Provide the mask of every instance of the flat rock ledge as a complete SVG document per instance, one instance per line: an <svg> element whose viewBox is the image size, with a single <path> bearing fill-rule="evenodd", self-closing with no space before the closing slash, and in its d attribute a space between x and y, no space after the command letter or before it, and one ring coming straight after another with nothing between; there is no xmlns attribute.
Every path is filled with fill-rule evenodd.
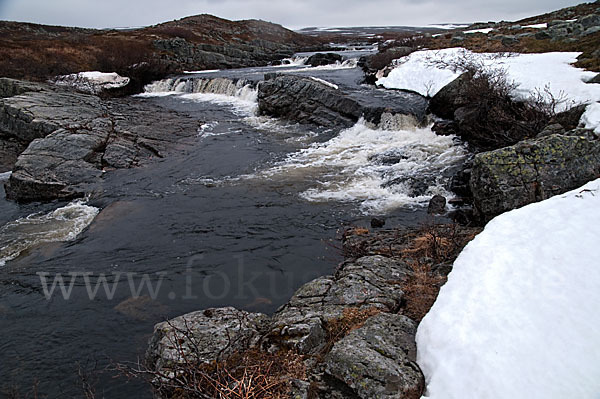
<svg viewBox="0 0 600 399"><path fill-rule="evenodd" d="M12 170L12 174L6 185L6 197L19 201L39 201L80 197L92 192L106 170L134 167L155 158L163 157L164 153L176 147L182 139L194 137L199 123L192 118L164 110L141 99L107 100L54 86L0 78L0 122L0 148L7 149L1 152L3 169Z"/></svg>

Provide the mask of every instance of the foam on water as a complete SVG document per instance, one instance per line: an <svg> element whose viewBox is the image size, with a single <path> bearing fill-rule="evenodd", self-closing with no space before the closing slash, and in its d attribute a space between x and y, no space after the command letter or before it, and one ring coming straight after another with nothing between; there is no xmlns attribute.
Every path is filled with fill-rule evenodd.
<svg viewBox="0 0 600 399"><path fill-rule="evenodd" d="M463 146L457 144L452 136L438 136L429 128L416 128L397 131L375 129L369 126L363 121L359 121L356 125L343 131L339 135L324 143L316 143L307 148L291 154L285 160L253 177L274 179L290 179L299 178L310 183L311 187L302 192L301 196L308 201L317 202L328 201L359 202L362 213L384 213L397 208L415 206L424 204L435 194L451 196L445 189L451 175L450 171L464 159L466 152Z"/></svg>
<svg viewBox="0 0 600 399"><path fill-rule="evenodd" d="M100 209L87 205L81 200L72 202L49 213L35 213L8 223L0 228L0 266L4 265L6 261L14 259L26 250L42 243L73 240L90 224L98 213Z"/></svg>
<svg viewBox="0 0 600 399"><path fill-rule="evenodd" d="M337 62L333 64L317 66L315 67L309 67L297 69L294 71L300 72L305 71L326 70L330 70L351 69L356 68L358 63L358 58L352 58L341 62Z"/></svg>

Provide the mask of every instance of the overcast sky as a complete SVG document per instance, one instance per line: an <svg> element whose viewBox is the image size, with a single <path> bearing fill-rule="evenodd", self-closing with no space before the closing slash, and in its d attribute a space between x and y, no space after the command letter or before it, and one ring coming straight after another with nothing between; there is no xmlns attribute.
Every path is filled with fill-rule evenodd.
<svg viewBox="0 0 600 399"><path fill-rule="evenodd" d="M514 20L580 3L576 1L558 0L377 0L372 1L362 0L0 0L0 19L59 25L89 27L112 27L145 26L193 15L207 13L234 20L255 18L275 22L293 29L312 26L374 26L397 25L421 26L433 23Z"/></svg>

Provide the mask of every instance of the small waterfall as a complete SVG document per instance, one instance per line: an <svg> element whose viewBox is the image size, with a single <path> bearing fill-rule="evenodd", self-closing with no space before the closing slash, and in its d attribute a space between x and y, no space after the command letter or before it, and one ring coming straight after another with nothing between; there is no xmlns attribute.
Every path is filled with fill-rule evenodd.
<svg viewBox="0 0 600 399"><path fill-rule="evenodd" d="M257 94L257 83L243 79L212 78L180 77L160 80L147 85L144 88L145 93L164 93L169 92L185 94L203 93L210 94L219 94L239 98L245 101L255 102Z"/></svg>

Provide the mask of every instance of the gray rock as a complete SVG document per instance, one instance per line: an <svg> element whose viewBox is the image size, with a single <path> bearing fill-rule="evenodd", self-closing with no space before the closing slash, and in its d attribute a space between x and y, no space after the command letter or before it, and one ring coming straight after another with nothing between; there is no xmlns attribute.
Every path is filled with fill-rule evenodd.
<svg viewBox="0 0 600 399"><path fill-rule="evenodd" d="M371 103L367 104L363 103L361 99L354 97L340 89L335 89L325 84L306 77L290 75L267 74L264 81L258 87L259 114L281 117L299 122L331 127L335 126L350 127L362 117L378 125L384 113L413 116L417 123L424 123L426 115L427 101L422 97L416 94L407 94L403 97L404 101L398 101L390 103L382 100L376 103L377 98L373 97L368 99Z"/></svg>
<svg viewBox="0 0 600 399"><path fill-rule="evenodd" d="M462 95L463 89L468 78L468 74L464 73L454 80L445 86L432 97L429 103L429 110L434 114L442 118L449 119L453 119L455 111L459 108L468 104Z"/></svg>
<svg viewBox="0 0 600 399"><path fill-rule="evenodd" d="M417 399L421 397L424 387L424 378L420 369L416 363L416 345L414 338L416 331L416 323L404 316L400 315L382 313L374 316L366 321L363 327L353 331L347 336L335 344L331 351L326 358L326 373L346 384L362 399L397 398Z"/></svg>
<svg viewBox="0 0 600 399"><path fill-rule="evenodd" d="M578 19L577 22L581 24L586 30L592 27L599 26L600 26L600 15L596 14L591 14L586 16L585 16Z"/></svg>
<svg viewBox="0 0 600 399"><path fill-rule="evenodd" d="M337 62L342 62L343 58L341 55L334 53L318 53L313 55L307 59L306 64L314 67L319 66L334 64Z"/></svg>
<svg viewBox="0 0 600 399"><path fill-rule="evenodd" d="M379 256L369 256L343 264L334 276L321 277L306 284L297 291L287 304L278 310L273 317L271 330L266 339L267 346L278 348L292 348L306 354L318 353L326 343L325 325L327 321L341 317L344 309L349 307L366 308L374 307L386 312L392 312L399 309L403 295L399 282L410 273L409 266L399 259L392 259Z"/></svg>
<svg viewBox="0 0 600 399"><path fill-rule="evenodd" d="M35 83L23 81L7 78L0 78L0 98L5 98L15 96L26 92L35 91L41 91L43 88L43 86Z"/></svg>
<svg viewBox="0 0 600 399"><path fill-rule="evenodd" d="M428 206L428 211L427 209L428 214L444 214L446 210L446 198L440 195L434 195L431 199Z"/></svg>
<svg viewBox="0 0 600 399"><path fill-rule="evenodd" d="M593 26L585 30L582 34L582 36L586 36L594 34L598 32L600 32L600 26Z"/></svg>
<svg viewBox="0 0 600 399"><path fill-rule="evenodd" d="M131 98L124 100L103 100L94 96L62 90L46 85L35 85L31 87L25 82L14 82L4 80L5 92L15 92L20 94L0 100L0 152L2 168L14 171L6 185L7 198L22 201L64 199L83 196L93 191L100 180L104 168L128 168L161 156L165 150L175 147L176 142L196 135L197 122L189 117L173 113L167 113L144 101Z"/></svg>
<svg viewBox="0 0 600 399"><path fill-rule="evenodd" d="M237 351L242 351L257 345L259 341L261 333L268 322L268 318L265 314L244 312L231 307L209 309L190 313L156 325L146 353L145 363L150 370L165 373L179 364L184 364L186 360L198 364L207 363L224 358Z"/></svg>
<svg viewBox="0 0 600 399"><path fill-rule="evenodd" d="M562 125L558 123L554 123L547 126L536 136L536 138L540 138L550 136L556 134L561 134L565 133L565 129Z"/></svg>
<svg viewBox="0 0 600 399"><path fill-rule="evenodd" d="M580 135L573 136L568 134L556 135L523 141L511 146L488 152L478 154L474 159L470 184L473 195L475 211L482 221L487 221L499 214L576 188L600 176L600 140Z"/></svg>
<svg viewBox="0 0 600 399"><path fill-rule="evenodd" d="M519 42L519 40L516 36L512 35L504 35L501 39L502 44L506 46L509 46L515 44Z"/></svg>
<svg viewBox="0 0 600 399"><path fill-rule="evenodd" d="M597 84L600 83L600 74L597 74L596 76L586 82L587 83L593 84Z"/></svg>
<svg viewBox="0 0 600 399"><path fill-rule="evenodd" d="M536 33L534 37L535 37L535 39L541 40L550 39L551 37L549 30L545 29L547 30L542 30Z"/></svg>

